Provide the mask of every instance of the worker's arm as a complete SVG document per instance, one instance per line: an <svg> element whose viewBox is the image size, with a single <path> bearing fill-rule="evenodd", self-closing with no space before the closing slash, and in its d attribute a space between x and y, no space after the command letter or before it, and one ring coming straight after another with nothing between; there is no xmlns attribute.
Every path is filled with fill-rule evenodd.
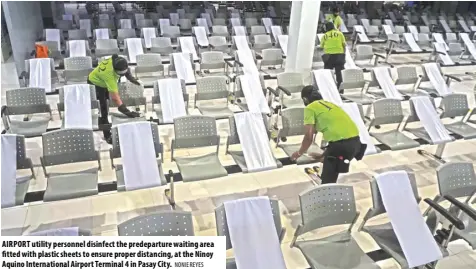
<svg viewBox="0 0 476 269"><path fill-rule="evenodd" d="M115 104L119 107L123 104L118 91L118 84L116 81L110 80L106 80L106 85L109 92L110 97Z"/></svg>
<svg viewBox="0 0 476 269"><path fill-rule="evenodd" d="M112 100L118 107L122 105L123 103L118 92L109 92L109 94Z"/></svg>
<svg viewBox="0 0 476 269"><path fill-rule="evenodd" d="M125 75L126 79L132 83L136 85L140 86L140 84L137 79L133 77L131 72L130 69L129 69L127 73Z"/></svg>
<svg viewBox="0 0 476 269"><path fill-rule="evenodd" d="M314 125L309 124L304 126L305 130L305 134L299 151L293 153L291 157L291 160L295 160L302 156L303 154L307 152L307 151L310 147L312 145L314 133Z"/></svg>
<svg viewBox="0 0 476 269"><path fill-rule="evenodd" d="M324 37L323 35L321 42L320 40L320 46L323 50L324 49L327 38L327 37L324 33Z"/></svg>
<svg viewBox="0 0 476 269"><path fill-rule="evenodd" d="M342 46L343 46L345 50L346 44L346 40L344 35L342 35L344 34L340 32L342 42Z"/></svg>

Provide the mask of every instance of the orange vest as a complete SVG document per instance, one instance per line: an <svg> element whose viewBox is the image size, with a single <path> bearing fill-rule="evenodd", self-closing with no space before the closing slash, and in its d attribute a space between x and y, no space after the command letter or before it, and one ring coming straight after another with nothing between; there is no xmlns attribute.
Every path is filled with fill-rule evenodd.
<svg viewBox="0 0 476 269"><path fill-rule="evenodd" d="M48 47L45 45L37 44L35 45L36 53L36 58L48 58Z"/></svg>

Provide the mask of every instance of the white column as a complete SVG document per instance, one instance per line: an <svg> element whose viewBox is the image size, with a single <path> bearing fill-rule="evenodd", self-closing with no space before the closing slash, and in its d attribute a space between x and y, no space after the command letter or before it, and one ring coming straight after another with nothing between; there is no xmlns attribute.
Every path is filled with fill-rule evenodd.
<svg viewBox="0 0 476 269"><path fill-rule="evenodd" d="M321 1L308 0L310 1L293 1L291 11L287 53L285 72L310 72L312 68L312 60L315 46Z"/></svg>

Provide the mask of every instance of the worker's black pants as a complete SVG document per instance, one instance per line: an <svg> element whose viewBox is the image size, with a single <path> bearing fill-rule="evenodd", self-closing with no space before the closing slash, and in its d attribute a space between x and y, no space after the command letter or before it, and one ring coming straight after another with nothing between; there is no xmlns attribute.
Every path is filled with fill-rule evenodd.
<svg viewBox="0 0 476 269"><path fill-rule="evenodd" d="M350 161L355 158L357 159L361 159L366 148L366 145L362 145L359 136L352 138L329 143L324 153L323 167L321 176L322 184L336 183L339 173L346 173L349 171Z"/></svg>
<svg viewBox="0 0 476 269"><path fill-rule="evenodd" d="M323 58L324 65L324 69L334 69L335 71L336 76L337 86L339 89L341 82L342 84L342 70L344 70L345 60L345 54L325 54Z"/></svg>
<svg viewBox="0 0 476 269"><path fill-rule="evenodd" d="M107 89L107 88L97 86L88 79L87 83L91 85L94 85L96 89L96 97L99 102L100 110L99 125L105 124L109 124L108 115L108 107L109 93ZM104 139L108 140L111 136L111 131L109 130L110 129L106 130L103 129L103 131Z"/></svg>

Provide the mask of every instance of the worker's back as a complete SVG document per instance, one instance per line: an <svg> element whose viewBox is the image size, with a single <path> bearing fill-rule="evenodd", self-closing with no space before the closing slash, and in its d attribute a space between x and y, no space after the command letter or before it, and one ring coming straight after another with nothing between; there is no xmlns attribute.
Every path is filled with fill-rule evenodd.
<svg viewBox="0 0 476 269"><path fill-rule="evenodd" d="M321 43L325 54L344 54L345 49L344 45L345 43L345 39L344 35L340 31L333 29L334 30L327 31L323 37L323 41Z"/></svg>
<svg viewBox="0 0 476 269"><path fill-rule="evenodd" d="M322 132L324 140L331 142L355 137L359 135L358 128L348 114L340 107L330 102L319 100L312 103L306 106L304 116L304 124L314 124L317 131Z"/></svg>

